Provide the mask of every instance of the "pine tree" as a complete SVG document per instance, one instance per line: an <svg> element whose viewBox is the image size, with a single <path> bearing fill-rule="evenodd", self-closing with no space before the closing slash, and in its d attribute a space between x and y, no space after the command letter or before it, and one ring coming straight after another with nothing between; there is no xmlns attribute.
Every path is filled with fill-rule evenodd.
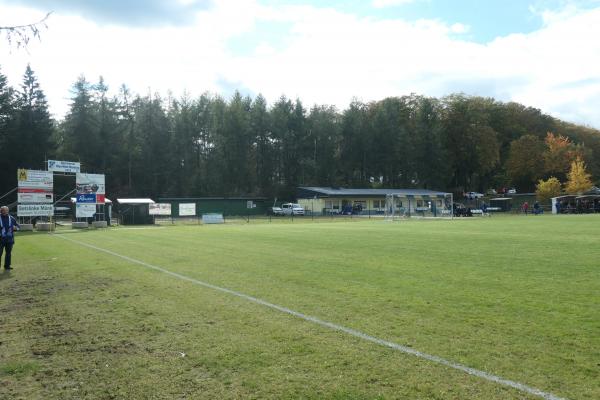
<svg viewBox="0 0 600 400"><path fill-rule="evenodd" d="M255 149L254 162L257 188L257 192L263 195L269 196L273 195L273 178L275 165L274 160L274 152L272 144L273 140L270 123L270 117L267 108L267 103L264 97L259 94L254 100L251 106L249 120L250 135L254 138L256 148Z"/></svg>
<svg viewBox="0 0 600 400"><path fill-rule="evenodd" d="M14 138L14 155L18 158L20 165L28 168L45 169L44 161L53 153L52 141L51 141L54 129L53 122L50 115L46 98L30 65L28 65L24 74L21 89L18 94L17 109L16 134Z"/></svg>
<svg viewBox="0 0 600 400"><path fill-rule="evenodd" d="M15 118L15 110L14 91L9 85L6 77L0 71L0 148L4 151L9 148L10 144L11 134L14 133L13 127ZM12 162L8 157L0 157L0 196L12 189L16 186L16 176L15 167Z"/></svg>
<svg viewBox="0 0 600 400"><path fill-rule="evenodd" d="M58 150L61 157L68 160L79 160L83 163L82 167L87 171L97 171L101 169L101 155L98 150L101 146L98 128L98 116L96 110L96 106L92 94L92 85L86 80L84 76L80 76L72 87L73 97L70 109L61 127L61 135L60 145Z"/></svg>

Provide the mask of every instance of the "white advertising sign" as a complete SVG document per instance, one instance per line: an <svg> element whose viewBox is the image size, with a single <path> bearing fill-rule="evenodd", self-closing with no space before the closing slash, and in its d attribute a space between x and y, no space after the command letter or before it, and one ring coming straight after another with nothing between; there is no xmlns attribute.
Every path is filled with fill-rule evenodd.
<svg viewBox="0 0 600 400"><path fill-rule="evenodd" d="M78 173L80 172L80 163L78 162L63 161L53 160L48 160L48 171L55 172Z"/></svg>
<svg viewBox="0 0 600 400"><path fill-rule="evenodd" d="M53 173L46 171L33 170L25 169L18 169L17 173L18 181L17 199L19 203L53 203Z"/></svg>
<svg viewBox="0 0 600 400"><path fill-rule="evenodd" d="M90 218L94 216L96 212L96 204L83 204L77 203L76 206L76 217L79 218Z"/></svg>
<svg viewBox="0 0 600 400"><path fill-rule="evenodd" d="M102 204L105 203L105 174L98 174L76 173L76 184L77 202L83 202L84 197L87 203L92 203L90 204L98 203ZM82 199L80 199L80 195L84 195Z"/></svg>
<svg viewBox="0 0 600 400"><path fill-rule="evenodd" d="M157 203L155 204L149 204L149 214L152 215L171 215L171 204L169 203Z"/></svg>
<svg viewBox="0 0 600 400"><path fill-rule="evenodd" d="M32 192L31 189L25 189L19 189L18 194L18 200L17 198L18 203L53 203L53 193L44 191L40 192Z"/></svg>
<svg viewBox="0 0 600 400"><path fill-rule="evenodd" d="M19 204L17 207L17 216L22 217L45 216L54 216L54 209L53 205L33 204Z"/></svg>
<svg viewBox="0 0 600 400"><path fill-rule="evenodd" d="M46 171L33 170L25 169L18 169L18 187L21 188L37 189L41 189L52 192L53 188L53 173Z"/></svg>
<svg viewBox="0 0 600 400"><path fill-rule="evenodd" d="M179 216L195 216L196 214L196 204L194 203L180 203L179 206Z"/></svg>

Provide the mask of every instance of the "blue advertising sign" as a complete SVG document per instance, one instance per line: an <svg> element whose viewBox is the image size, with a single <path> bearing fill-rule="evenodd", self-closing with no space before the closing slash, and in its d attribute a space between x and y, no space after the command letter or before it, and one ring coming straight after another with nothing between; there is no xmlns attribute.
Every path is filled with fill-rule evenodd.
<svg viewBox="0 0 600 400"><path fill-rule="evenodd" d="M96 203L96 194L82 194L78 193L76 196L76 203L87 203L92 204Z"/></svg>

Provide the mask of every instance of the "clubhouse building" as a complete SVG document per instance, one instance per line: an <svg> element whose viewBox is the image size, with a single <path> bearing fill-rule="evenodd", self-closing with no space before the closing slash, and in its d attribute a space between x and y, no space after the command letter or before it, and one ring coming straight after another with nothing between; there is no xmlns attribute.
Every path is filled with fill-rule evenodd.
<svg viewBox="0 0 600 400"><path fill-rule="evenodd" d="M422 189L357 189L326 187L298 187L297 192L298 203L309 213L316 215L343 214L366 215L382 215L391 212L406 216L432 216L437 217L451 214L452 206L452 194Z"/></svg>

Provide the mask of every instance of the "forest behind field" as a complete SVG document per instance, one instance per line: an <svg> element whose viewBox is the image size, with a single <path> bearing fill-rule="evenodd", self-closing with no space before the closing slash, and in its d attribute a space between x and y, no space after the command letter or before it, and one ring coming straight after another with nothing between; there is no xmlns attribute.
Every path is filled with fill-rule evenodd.
<svg viewBox="0 0 600 400"><path fill-rule="evenodd" d="M238 92L227 98L209 92L199 96L165 97L152 93L144 95L132 93L124 84L113 97L102 77L95 83L80 76L72 86L70 107L65 116L57 121L51 117L43 86L29 66L20 83L10 83L0 70L0 194L15 188L17 168L44 169L46 159L80 161L84 172L106 173L107 195L117 197L184 197L249 195L292 199L297 186L426 188L458 193L512 187L521 192L534 191L538 180L554 177L565 183L572 161L578 158L584 160L594 183L600 176L600 134L598 130L561 121L533 108L516 103L459 94L436 98L413 94L367 103L354 99L344 111L329 105L305 105L302 100L282 97L270 105L261 94L251 97Z"/></svg>

